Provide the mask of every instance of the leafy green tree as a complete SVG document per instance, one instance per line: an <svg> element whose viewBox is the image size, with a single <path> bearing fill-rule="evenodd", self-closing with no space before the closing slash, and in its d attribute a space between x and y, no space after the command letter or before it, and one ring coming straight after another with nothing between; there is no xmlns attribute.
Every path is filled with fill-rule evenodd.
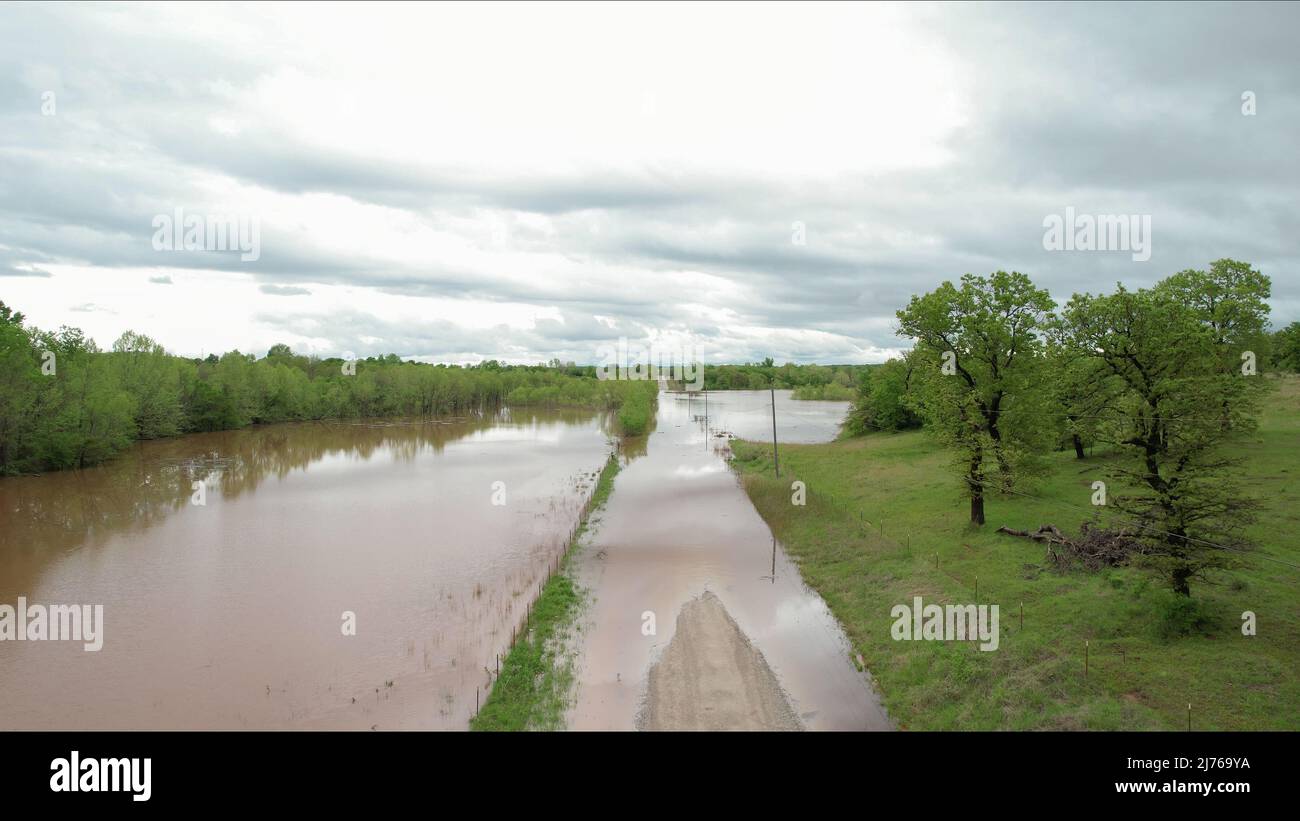
<svg viewBox="0 0 1300 821"><path fill-rule="evenodd" d="M13 472L21 468L23 455L21 447L31 421L31 413L37 399L38 381L41 377L31 338L23 326L24 316L11 310L0 301L0 474Z"/></svg>
<svg viewBox="0 0 1300 821"><path fill-rule="evenodd" d="M1261 354L1268 346L1268 319L1270 311L1267 301L1271 294L1271 280L1245 262L1228 259L1221 259L1211 263L1209 271L1187 270L1174 274L1156 286L1191 308L1198 320L1209 328L1212 340L1222 355L1224 371L1238 370L1241 353L1250 349Z"/></svg>
<svg viewBox="0 0 1300 821"><path fill-rule="evenodd" d="M38 333L39 344L56 355L56 375L39 383L43 389L38 397L34 430L35 458L39 464L58 468L83 467L100 462L126 447L134 436L134 403L130 395L120 387L110 361L99 355L98 347L78 329L62 327L57 333Z"/></svg>
<svg viewBox="0 0 1300 821"><path fill-rule="evenodd" d="M1056 344L1051 346L1048 354L1051 377L1044 388L1051 391L1056 403L1055 411L1060 417L1059 426L1065 440L1073 449L1077 459L1086 459L1085 447L1095 444L1104 413L1112 398L1111 382L1107 379L1108 373L1097 361L1085 352L1076 351L1067 345Z"/></svg>
<svg viewBox="0 0 1300 821"><path fill-rule="evenodd" d="M227 409L234 414L235 424L231 427L243 427L256 421L262 416L261 399L258 390L260 386L252 355L246 355L236 350L222 355L216 365L211 371L212 384L225 396Z"/></svg>
<svg viewBox="0 0 1300 821"><path fill-rule="evenodd" d="M854 436L866 434L874 431L894 431L921 426L921 421L908 402L907 396L911 368L908 361L909 357L902 359L892 359L883 364L864 371L861 377L855 399L845 423L847 433Z"/></svg>
<svg viewBox="0 0 1300 821"><path fill-rule="evenodd" d="M933 431L959 452L959 463L970 504L970 521L978 525L985 522L986 458L996 463L1000 487L1011 489L1019 469L1043 441L1041 377L1044 365L1042 331L1055 305L1046 291L1037 287L1022 273L998 271L987 277L965 274L958 288L948 281L924 296L914 296L907 307L897 312L900 333L916 340L914 375L919 389L914 401Z"/></svg>
<svg viewBox="0 0 1300 821"><path fill-rule="evenodd" d="M200 379L195 383L189 406L189 430L204 432L230 429L240 427L240 418L231 398L211 382Z"/></svg>
<svg viewBox="0 0 1300 821"><path fill-rule="evenodd" d="M1112 397L1098 436L1115 444L1125 456L1110 472L1125 490L1110 495L1109 504L1136 518L1138 534L1150 547L1142 561L1162 573L1176 593L1190 596L1190 580L1235 565L1235 559L1218 545L1241 549L1247 545L1241 530L1250 520L1254 502L1242 495L1233 475L1240 461L1231 454L1231 438L1252 428L1259 395L1252 378L1224 369L1223 344L1233 336L1225 325L1205 321L1206 295L1187 290L1215 286L1203 280L1193 285L1184 277L1174 288L1164 282L1151 289L1132 292L1120 287L1110 296L1075 295L1063 313L1064 340L1078 353L1090 357L1101 369ZM1220 303L1221 315L1241 316L1249 313Z"/></svg>
<svg viewBox="0 0 1300 821"><path fill-rule="evenodd" d="M118 383L132 398L135 429L135 438L148 439L176 435L184 428L184 415L179 388L180 373L179 360L167 355L163 347L147 336L131 331L123 333L113 345L113 356Z"/></svg>
<svg viewBox="0 0 1300 821"><path fill-rule="evenodd" d="M1268 332L1269 312L1267 300L1271 295L1271 280L1245 262L1228 259L1221 259L1211 263L1209 271L1186 270L1170 276L1155 286L1191 308L1197 319L1208 328L1217 353L1219 370L1225 374L1239 374L1245 360L1253 361L1255 369L1263 368L1270 358L1271 337ZM1231 412L1225 401L1221 408L1221 425L1231 425ZM1249 380L1245 386L1262 391L1269 385L1263 380Z"/></svg>
<svg viewBox="0 0 1300 821"><path fill-rule="evenodd" d="M1291 324L1277 331L1273 336L1271 348L1274 366L1281 370L1300 373L1300 322L1292 322Z"/></svg>

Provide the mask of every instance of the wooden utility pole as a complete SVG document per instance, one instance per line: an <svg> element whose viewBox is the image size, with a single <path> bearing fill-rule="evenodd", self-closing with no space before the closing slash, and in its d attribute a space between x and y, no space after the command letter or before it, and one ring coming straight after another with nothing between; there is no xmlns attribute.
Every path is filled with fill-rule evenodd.
<svg viewBox="0 0 1300 821"><path fill-rule="evenodd" d="M770 386L770 393L772 405L773 450L775 474L779 478L779 459L777 443L777 435L775 409L774 379Z"/></svg>

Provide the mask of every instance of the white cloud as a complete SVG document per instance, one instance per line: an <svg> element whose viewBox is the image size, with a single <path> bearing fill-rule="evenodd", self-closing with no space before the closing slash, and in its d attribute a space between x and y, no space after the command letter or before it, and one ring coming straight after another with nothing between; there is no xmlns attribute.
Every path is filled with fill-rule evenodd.
<svg viewBox="0 0 1300 821"><path fill-rule="evenodd" d="M1299 175L1289 140L1300 124L1297 53L1284 35L1298 15L1294 7L1054 7L851 4L521 4L499 5L287 5L9 6L0 45L0 123L0 280L6 301L44 327L76 323L104 345L131 327L187 354L237 347L259 353L278 341L324 355L349 350L426 358L593 361L597 345L617 336L695 340L711 360L878 361L899 348L891 315L913 293L969 271L1024 269L1060 297L1122 279L1138 284L1226 255L1247 259L1274 276L1278 319L1295 318ZM1041 219L1071 204L1084 213L1152 213L1156 235L1151 263L1041 252ZM261 257L152 251L150 218L176 209L258 219ZM1229 33L1239 45L1228 64L1194 61ZM1236 104L1242 82L1260 93L1260 116L1242 119ZM41 91L57 91L58 115L40 114ZM806 227L806 245L790 241L794 221Z"/></svg>

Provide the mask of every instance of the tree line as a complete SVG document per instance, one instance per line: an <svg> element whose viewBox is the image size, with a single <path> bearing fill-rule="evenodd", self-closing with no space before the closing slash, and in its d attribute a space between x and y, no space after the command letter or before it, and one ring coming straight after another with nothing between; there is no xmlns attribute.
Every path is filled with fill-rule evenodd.
<svg viewBox="0 0 1300 821"><path fill-rule="evenodd" d="M27 326L24 316L0 302L0 475L87 466L103 462L135 441L195 432L233 429L261 423L383 416L427 417L466 414L506 404L621 408L628 396L638 396L628 421L645 427L646 401L640 395L652 393L655 384L598 380L594 366L510 366L491 360L469 367L404 361L393 354L356 361L296 355L286 344L274 345L263 358L235 351L199 359L174 356L149 337L129 330L104 352L79 329L64 326L53 332Z"/></svg>
<svg viewBox="0 0 1300 821"><path fill-rule="evenodd" d="M704 365L703 388L707 390L766 390L770 388L794 390L794 398L819 399L849 399L860 375L870 366L862 365L827 365L786 363L777 367L770 356L760 362L744 364Z"/></svg>
<svg viewBox="0 0 1300 821"><path fill-rule="evenodd" d="M1238 551L1250 547L1244 532L1257 505L1241 491L1238 475L1241 462L1231 446L1253 429L1269 369L1300 370L1300 322L1274 333L1269 330L1270 279L1246 263L1222 258L1203 270L1180 271L1149 288L1130 290L1119 284L1111 294L1074 294L1063 307L1022 273L998 271L988 276L969 275L912 299L897 315L900 334L915 341L907 355L866 373L847 422L850 434L924 426L950 449L974 525L984 525L989 494L1015 491L1040 471L1045 452L1068 448L1080 460L1096 445L1107 449L1105 476L1118 489L1104 502L1124 514L1137 559L1161 572L1175 592L1190 596L1190 580L1235 565Z"/></svg>

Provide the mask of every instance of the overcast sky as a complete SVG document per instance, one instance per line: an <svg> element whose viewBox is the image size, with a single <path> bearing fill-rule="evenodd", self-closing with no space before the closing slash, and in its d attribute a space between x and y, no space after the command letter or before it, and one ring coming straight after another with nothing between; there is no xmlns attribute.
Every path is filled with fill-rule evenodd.
<svg viewBox="0 0 1300 821"><path fill-rule="evenodd" d="M81 326L105 348L126 328L146 332L180 355L237 349L262 355L276 341L319 355L395 354L432 361L598 361L597 348L621 337L695 347L707 361L880 362L907 344L894 335L894 312L911 296L968 272L1020 269L1062 301L1074 292L1143 285L1224 256L1247 260L1273 278L1274 324L1300 320L1300 6L1292 4L1033 5L577 4L205 6L0 5L0 298L40 327ZM1046 251L1044 218L1070 208L1079 214L1151 215L1151 259L1120 251ZM259 228L257 260L232 250L156 250L157 216L233 216ZM1243 114L1244 93L1253 93L1254 115Z"/></svg>

